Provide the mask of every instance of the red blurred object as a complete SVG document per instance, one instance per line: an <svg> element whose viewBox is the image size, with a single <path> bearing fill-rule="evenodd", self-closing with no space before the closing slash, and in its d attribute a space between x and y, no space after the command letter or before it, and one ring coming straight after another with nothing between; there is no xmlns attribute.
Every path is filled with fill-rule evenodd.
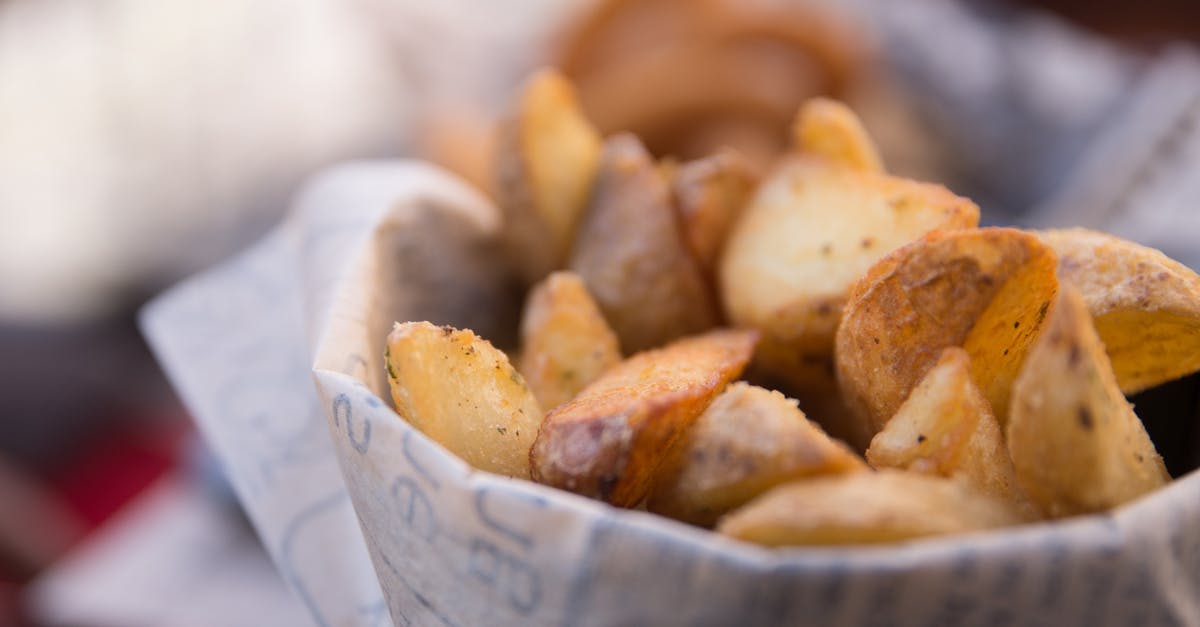
<svg viewBox="0 0 1200 627"><path fill-rule="evenodd" d="M49 486L91 529L99 525L176 464L184 438L191 431L186 420L159 418L115 419L114 422L123 426L116 430L99 434L74 456L59 467L52 470L47 478Z"/></svg>

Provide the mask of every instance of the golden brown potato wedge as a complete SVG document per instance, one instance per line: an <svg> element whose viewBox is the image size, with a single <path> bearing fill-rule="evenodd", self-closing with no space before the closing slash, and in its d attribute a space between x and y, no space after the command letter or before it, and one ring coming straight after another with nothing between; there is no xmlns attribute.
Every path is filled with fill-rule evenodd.
<svg viewBox="0 0 1200 627"><path fill-rule="evenodd" d="M427 322L409 322L396 325L387 338L385 357L389 385L397 413L415 427L475 468L514 477L529 478L529 451L543 416L541 408L517 371L511 367L505 354L471 331L437 326Z"/></svg>
<svg viewBox="0 0 1200 627"><path fill-rule="evenodd" d="M771 546L802 545L848 545L892 542L922 537L969 532L1017 524L1022 520L1005 502L977 493L961 482L944 478L891 470L802 479L773 489L722 519L717 528L719 532L740 539Z"/></svg>
<svg viewBox="0 0 1200 627"><path fill-rule="evenodd" d="M684 163L675 167L670 177L675 202L682 218L684 234L693 254L708 274L714 270L721 249L735 220L747 201L756 183L753 167L740 153L730 149L724 149L709 157Z"/></svg>
<svg viewBox="0 0 1200 627"><path fill-rule="evenodd" d="M888 252L932 230L973 227L978 223L979 207L937 186L858 171L813 157L789 158L762 184L736 224L726 244L719 268L719 286L727 315L733 324L759 329L764 336L755 361L756 367L797 386L809 387L828 379L833 353L834 336L850 286Z"/></svg>
<svg viewBox="0 0 1200 627"><path fill-rule="evenodd" d="M1037 234L1058 254L1060 279L1073 285L1081 291L1112 364L1120 388L1128 395L1200 370L1200 275L1158 251L1111 235L1081 228L1043 231Z"/></svg>
<svg viewBox="0 0 1200 627"><path fill-rule="evenodd" d="M578 275L568 272L555 272L533 288L528 297L521 324L521 356L517 363L520 371L542 407L551 408L569 400L606 370L621 360L617 337L608 325Z"/></svg>
<svg viewBox="0 0 1200 627"><path fill-rule="evenodd" d="M752 331L718 330L674 342L666 347L640 353L613 367L573 399L547 413L530 454L533 480L626 507L636 506L645 496L668 451L729 381L737 377L749 360L758 335Z"/></svg>
<svg viewBox="0 0 1200 627"><path fill-rule="evenodd" d="M874 437L866 454L868 462L875 468L890 468L960 479L981 493L1009 502L1017 512L1025 512L1031 518L1037 513L1018 484L1003 434L989 404L971 380L968 355L962 348L952 347L945 349L936 365L927 372L883 429Z"/></svg>
<svg viewBox="0 0 1200 627"><path fill-rule="evenodd" d="M837 377L847 403L860 419L858 438L865 444L887 423L919 380L949 346L963 346L971 360L972 379L988 399L997 418L1003 422L1007 410L1010 385L1057 291L1054 253L1031 234L1005 227L934 232L880 260L853 288L837 334L836 347Z"/></svg>
<svg viewBox="0 0 1200 627"><path fill-rule="evenodd" d="M1012 410L1007 429L1008 444L1019 482L1047 516L1060 517L1105 510L1132 500L1168 482L1170 478L1142 424L1118 388L1111 367L1082 296L1073 286L1064 285L1047 319L1045 328L1029 353L1014 386Z"/></svg>
<svg viewBox="0 0 1200 627"><path fill-rule="evenodd" d="M856 114L843 103L829 98L813 98L803 104L793 125L793 142L796 149L802 152L818 155L838 164L864 172L883 174L884 168L877 149Z"/></svg>
<svg viewBox="0 0 1200 627"><path fill-rule="evenodd" d="M718 321L717 310L700 268L683 239L665 181L656 165L635 136L623 134L611 138L605 143L593 197L581 226L571 258L570 269L579 274L619 337L623 351L630 353L661 345L673 339L712 328Z"/></svg>
<svg viewBox="0 0 1200 627"><path fill-rule="evenodd" d="M498 132L496 170L498 203L504 214L504 244L516 268L529 284L564 265L575 235L578 223L586 207L596 175L602 139L580 110L572 85L554 70L542 70L531 77L525 85L513 117L502 124Z"/></svg>
<svg viewBox="0 0 1200 627"><path fill-rule="evenodd" d="M648 503L648 510L700 526L711 527L721 516L771 488L795 478L866 470L864 462L843 444L830 438L798 409L796 403L779 392L743 383L734 383L718 396L700 416L673 451L654 484Z"/></svg>

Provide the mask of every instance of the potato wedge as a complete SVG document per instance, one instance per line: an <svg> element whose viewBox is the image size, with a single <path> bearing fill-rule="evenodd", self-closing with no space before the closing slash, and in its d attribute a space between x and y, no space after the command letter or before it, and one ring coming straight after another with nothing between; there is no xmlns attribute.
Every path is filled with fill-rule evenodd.
<svg viewBox="0 0 1200 627"><path fill-rule="evenodd" d="M700 526L711 527L720 516L745 503L774 486L802 477L866 470L865 462L842 443L832 439L807 419L796 403L778 392L739 382L731 385L712 402L674 449L655 482L648 500L648 510Z"/></svg>
<svg viewBox="0 0 1200 627"><path fill-rule="evenodd" d="M885 171L877 149L856 114L843 103L829 98L812 98L802 105L793 124L793 144L797 150L826 158L831 161L858 171L881 174Z"/></svg>
<svg viewBox="0 0 1200 627"><path fill-rule="evenodd" d="M1006 435L1019 482L1047 516L1060 517L1106 510L1132 500L1168 482L1170 478L1144 427L1121 392L1082 295L1072 286L1064 285L1047 319L1045 329L1029 353L1014 386L1012 409Z"/></svg>
<svg viewBox="0 0 1200 627"><path fill-rule="evenodd" d="M1036 511L1018 484L1003 434L989 404L971 380L969 356L962 348L951 347L945 349L936 365L927 372L883 429L874 437L865 456L874 468L892 468L962 480L980 493L1008 502L1032 519Z"/></svg>
<svg viewBox="0 0 1200 627"><path fill-rule="evenodd" d="M1054 253L1031 234L1005 227L934 232L882 259L854 286L835 339L837 374L846 402L860 419L858 436L864 445L887 423L918 381L936 363L945 347L962 346L970 357L972 378L991 405L995 416L1004 423L1012 381L1057 291Z"/></svg>
<svg viewBox="0 0 1200 627"><path fill-rule="evenodd" d="M606 370L620 362L621 356L616 335L608 325L578 275L566 271L553 273L533 289L528 296L521 324L521 355L517 363L520 372L542 407L551 408L569 400Z"/></svg>
<svg viewBox="0 0 1200 627"><path fill-rule="evenodd" d="M827 379L831 366L835 333L850 286L886 253L933 230L974 227L978 221L979 207L937 186L857 171L812 157L788 158L761 186L735 226L725 248L719 267L719 286L728 318L734 325L759 329L764 336L755 361L756 367L798 386L811 387Z"/></svg>
<svg viewBox="0 0 1200 627"><path fill-rule="evenodd" d="M517 371L511 367L505 354L471 331L437 326L427 322L397 323L387 339L385 359L389 385L397 413L415 427L474 467L485 471L521 478L529 478L529 451L543 416L541 408Z"/></svg>
<svg viewBox="0 0 1200 627"><path fill-rule="evenodd" d="M620 339L622 350L630 353L661 345L671 340L710 329L718 323L718 312L699 265L684 242L666 184L654 162L635 136L623 134L611 138L605 143L592 202L582 223L569 265L581 277Z"/></svg>
<svg viewBox="0 0 1200 627"><path fill-rule="evenodd" d="M708 274L715 269L719 254L733 224L750 196L756 183L756 177L749 161L739 153L731 149L724 149L709 157L677 165L670 177L674 200L681 217L686 240L693 254Z"/></svg>
<svg viewBox="0 0 1200 627"><path fill-rule="evenodd" d="M514 116L502 124L497 137L496 189L499 206L504 214L504 244L516 268L528 283L536 282L565 263L580 219L586 207L596 175L601 148L601 137L581 112L572 85L554 70L543 70L534 74L524 85Z"/></svg>
<svg viewBox="0 0 1200 627"><path fill-rule="evenodd" d="M891 470L802 479L773 489L722 519L717 528L718 532L737 538L770 546L803 545L849 545L893 542L922 537L969 532L1018 524L1021 520L1006 503L978 493L956 480Z"/></svg>
<svg viewBox="0 0 1200 627"><path fill-rule="evenodd" d="M1119 386L1125 394L1132 394L1200 370L1200 275L1158 251L1111 235L1081 228L1043 231L1037 233L1058 255L1060 279L1073 285L1081 291L1112 364Z"/></svg>
<svg viewBox="0 0 1200 627"><path fill-rule="evenodd" d="M728 382L738 376L749 360L758 335L752 331L719 330L675 342L665 347L637 354L609 370L570 401L551 410L544 419L530 454L533 480L627 508L637 505L646 495L654 477L670 449Z"/></svg>

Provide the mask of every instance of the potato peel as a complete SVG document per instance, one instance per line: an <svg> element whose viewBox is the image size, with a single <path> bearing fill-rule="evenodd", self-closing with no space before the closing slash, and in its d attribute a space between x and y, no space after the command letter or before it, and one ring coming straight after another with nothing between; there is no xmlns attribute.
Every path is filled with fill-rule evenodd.
<svg viewBox="0 0 1200 627"><path fill-rule="evenodd" d="M665 347L636 354L609 370L570 401L551 410L544 419L530 454L533 480L621 506L632 507L645 498L654 477L670 449L729 381L737 377L750 359L758 335L752 331L720 330L679 340Z"/></svg>

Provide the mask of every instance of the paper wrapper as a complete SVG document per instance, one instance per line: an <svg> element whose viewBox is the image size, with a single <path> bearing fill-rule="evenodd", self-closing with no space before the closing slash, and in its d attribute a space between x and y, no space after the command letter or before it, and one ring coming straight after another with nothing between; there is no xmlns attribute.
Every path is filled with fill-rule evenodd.
<svg viewBox="0 0 1200 627"><path fill-rule="evenodd" d="M712 625L1126 625L1200 624L1200 476L1194 473L1116 512L993 532L873 548L767 550L638 511L621 510L529 482L477 472L401 420L392 410L382 371L384 339L394 320L421 319L470 327L495 339L510 335L517 303L503 281L503 264L493 245L499 217L489 202L447 174L415 162L349 164L322 176L306 189L284 224L243 256L175 288L146 310L145 332L226 468L244 506L276 563L319 625Z"/></svg>

